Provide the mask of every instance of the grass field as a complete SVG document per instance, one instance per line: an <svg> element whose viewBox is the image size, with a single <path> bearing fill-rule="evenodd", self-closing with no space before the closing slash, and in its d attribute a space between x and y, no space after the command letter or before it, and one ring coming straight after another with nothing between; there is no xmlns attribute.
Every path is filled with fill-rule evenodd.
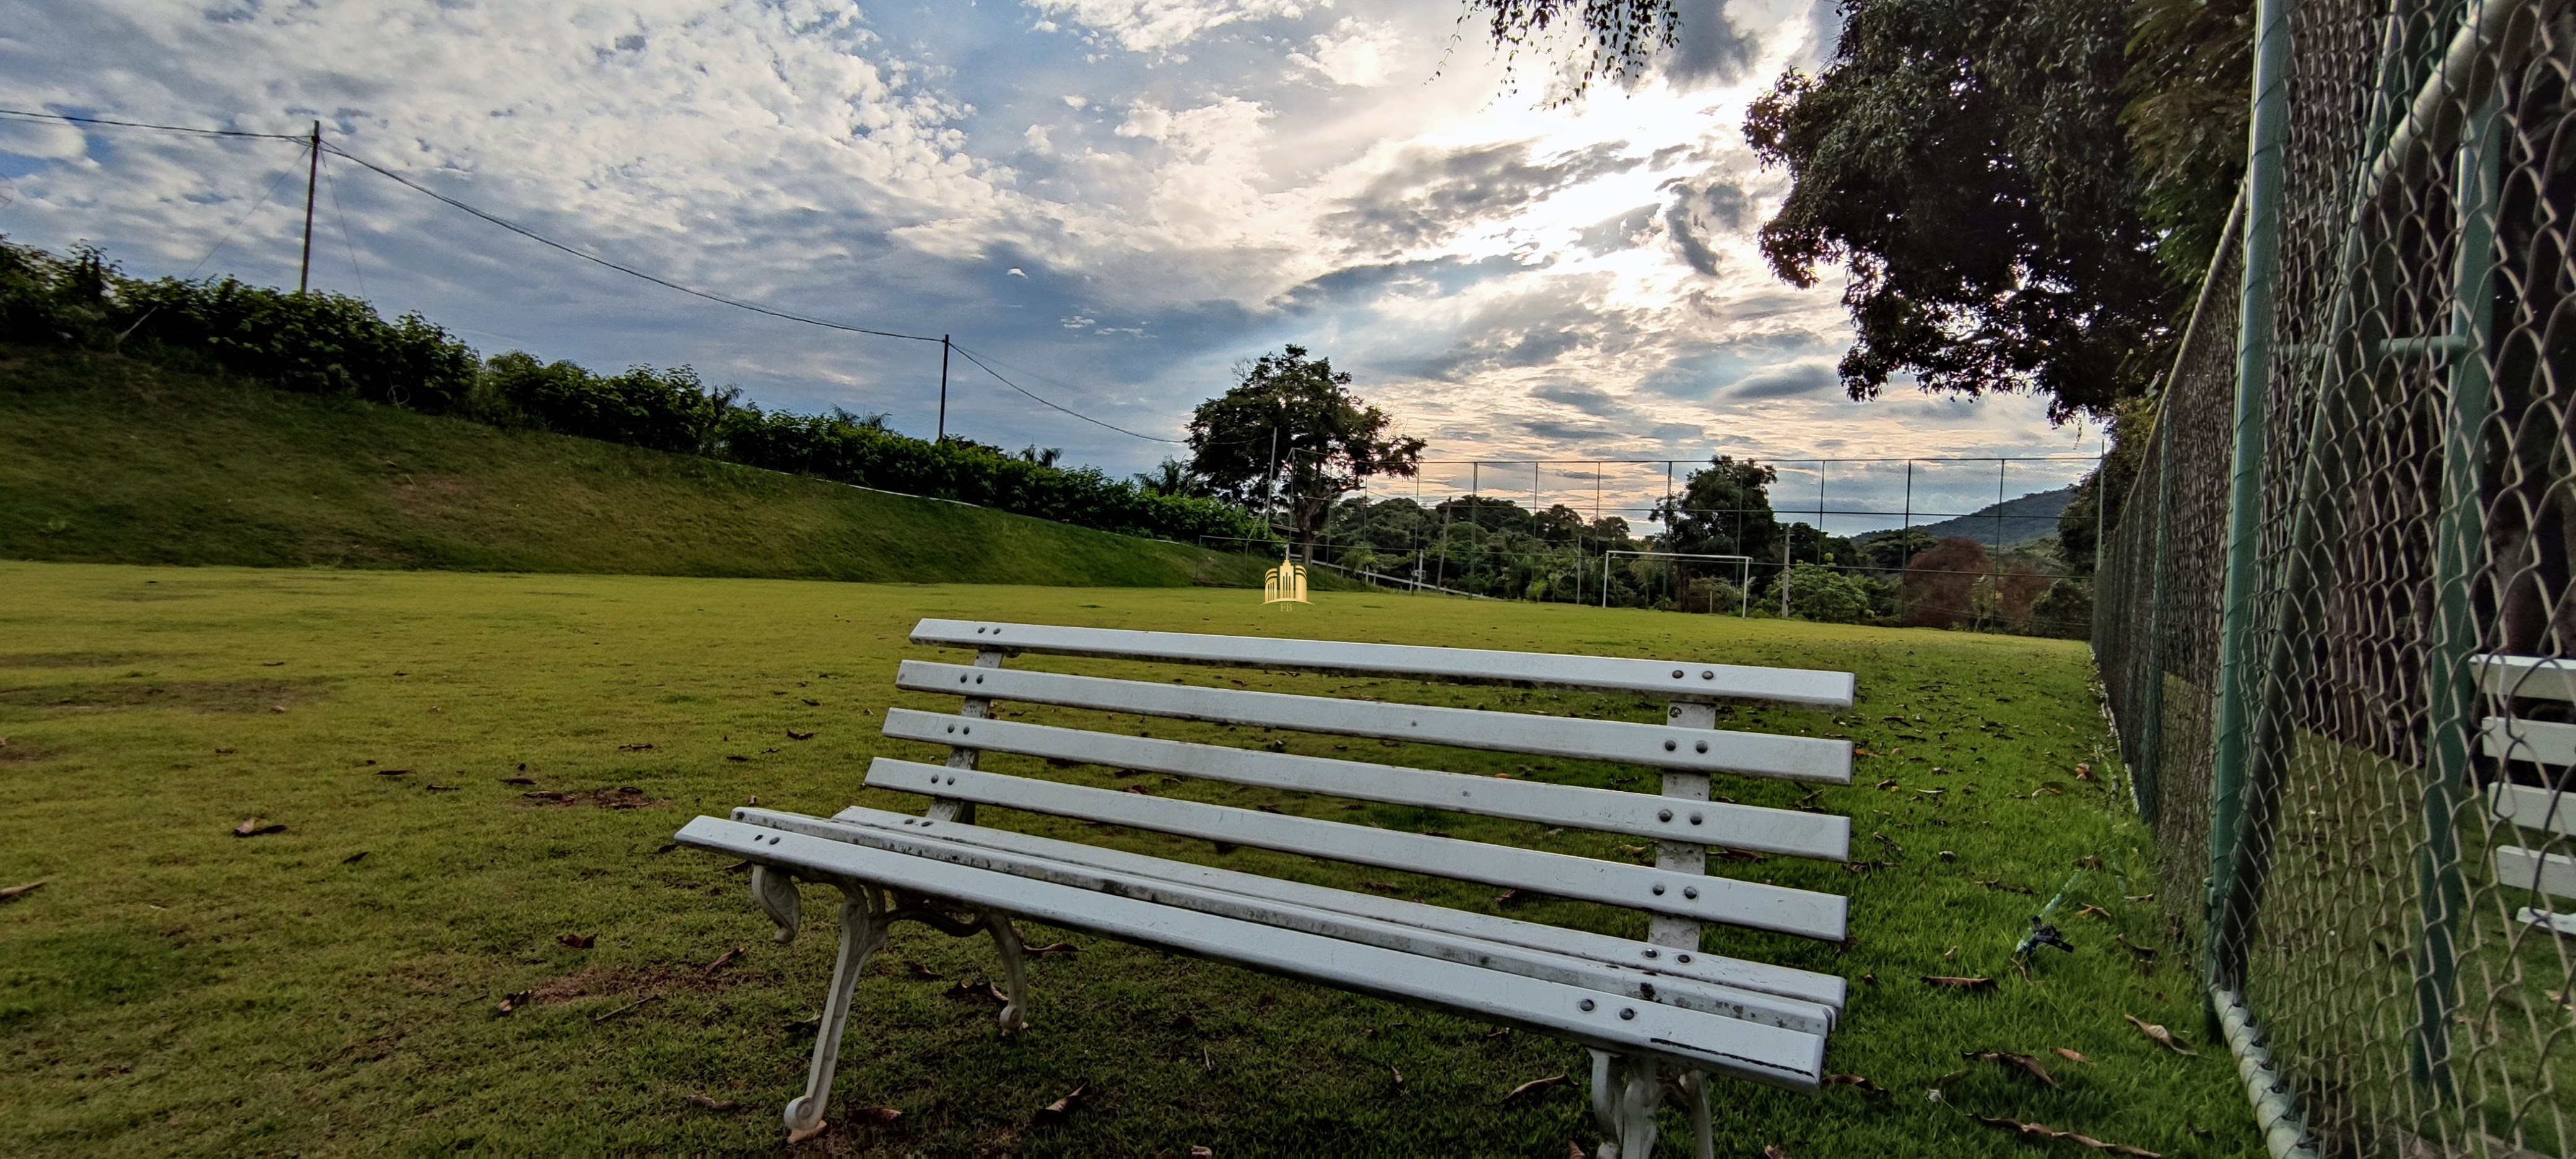
<svg viewBox="0 0 2576 1159"><path fill-rule="evenodd" d="M403 568L895 581L1171 586L1197 581L1259 586L1263 563L1165 542L1105 533L965 505L885 494L704 459L539 432L509 431L350 400L291 395L238 379L195 375L110 356L0 347L0 558L116 563Z"/></svg>
<svg viewBox="0 0 2576 1159"><path fill-rule="evenodd" d="M2206 1042L2186 964L2140 964L2116 940L2161 945L2149 843L2109 788L2074 775L2109 763L2083 648L2065 642L1350 593L1284 612L1241 592L0 563L0 885L46 884L0 906L0 1139L9 1153L775 1152L829 967L830 923L780 947L724 860L666 846L686 818L746 802L823 813L854 802L917 810L922 802L858 788L869 755L933 752L874 736L885 705L955 706L890 688L915 618L947 615L1840 667L1858 672L1862 703L1852 715L1741 710L1734 726L1851 736L1865 751L1854 787L1822 791L1820 804L1854 816L1859 872L1774 858L1720 872L1852 894L1852 944L1712 933L1709 947L1840 973L1856 984L1828 1066L1870 1080L1803 1097L1727 1082L1716 1093L1721 1155L2005 1157L2034 1146L1972 1114L2028 1120L2178 1157L2259 1154L2225 1049ZM802 1153L1102 1155L1561 1155L1598 1139L1582 1103L1583 1053L1564 1043L1082 935L1028 931L1078 948L1035 960L1032 1032L1004 1039L987 1004L950 993L993 972L989 945L904 925L863 982L829 1130ZM1618 839L1211 785L1155 783L1153 791L1616 857ZM1490 910L1496 890L1127 833L1125 846ZM1361 681L1360 696L1649 718L1639 702ZM2084 858L2096 858L2059 919L2079 952L2047 952L2026 982L2007 960L2029 917ZM1542 761L1522 776L1647 789L1641 769ZM1547 902L1516 915L1636 934L1641 918ZM1468 772L1516 771L1509 756L1437 750L1386 755ZM1191 682L1312 690L1315 678L1188 669ZM1747 803L1790 805L1804 788L1734 779L1717 791ZM1109 771L992 757L994 768L1111 785ZM2200 1053L2186 1058L2148 1042L2122 1015L2168 1024ZM2038 1056L2059 1085L1962 1054L1988 1050ZM1086 1093L1062 1126L1036 1126L1037 1110L1080 1085ZM1923 975L1992 976L1991 993L1934 989ZM1578 1082L1504 1104L1515 1085L1562 1072ZM1035 667L1126 674L1144 666L1031 658ZM1212 726L1156 725L1156 735L1254 742ZM1064 833L1047 818L988 814L987 821ZM848 1118L860 1106L901 1110L890 1124ZM232 837L253 816L284 831Z"/></svg>

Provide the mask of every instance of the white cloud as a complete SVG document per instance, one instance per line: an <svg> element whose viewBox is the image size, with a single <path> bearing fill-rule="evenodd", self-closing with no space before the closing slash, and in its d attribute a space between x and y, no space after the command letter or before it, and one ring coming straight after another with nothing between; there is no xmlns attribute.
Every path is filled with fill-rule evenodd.
<svg viewBox="0 0 2576 1159"><path fill-rule="evenodd" d="M1236 360L1292 340L1329 353L1415 430L1459 429L1462 455L1646 452L1686 427L1782 453L1867 438L1914 451L2061 441L2016 400L1948 410L1899 391L1870 407L1847 403L1818 379L1848 339L1835 284L1792 292L1770 278L1750 234L1785 191L1741 146L1741 114L1762 80L1643 85L1558 109L1499 91L1499 64L1471 46L1451 51L1455 0L1389 0L1361 20L1282 0L1030 0L1027 7L1092 39L1031 35L1020 12L967 9L895 29L829 0L599 0L471 6L423 0L257 9L216 20L178 0L0 1L0 104L297 132L319 112L333 141L533 228L722 294L909 332L944 333L1064 377L1066 401L1166 433ZM691 362L773 404L902 408L918 383L904 353L723 313L535 249L340 165L335 172L371 288L387 306L588 363ZM50 247L96 237L144 273L184 272L273 186L279 190L207 269L293 282L295 148L0 123L20 194L0 232ZM1048 415L996 403L992 441L1047 439L1115 467L1151 449L1058 428ZM1773 22L1745 78L1773 77L1810 46L1804 0L1738 1ZM941 26L988 18L953 56L940 56ZM1113 133L1089 133L1092 110L1115 113Z"/></svg>
<svg viewBox="0 0 2576 1159"><path fill-rule="evenodd" d="M1403 44L1399 29L1391 23L1368 23L1344 17L1328 32L1312 37L1312 53L1292 53L1288 59L1298 66L1320 74L1339 86L1372 87L1386 84L1399 73Z"/></svg>
<svg viewBox="0 0 2576 1159"><path fill-rule="evenodd" d="M1093 30L1132 52L1161 53L1227 24L1280 17L1293 19L1302 15L1309 6L1296 0L1026 0L1029 8Z"/></svg>

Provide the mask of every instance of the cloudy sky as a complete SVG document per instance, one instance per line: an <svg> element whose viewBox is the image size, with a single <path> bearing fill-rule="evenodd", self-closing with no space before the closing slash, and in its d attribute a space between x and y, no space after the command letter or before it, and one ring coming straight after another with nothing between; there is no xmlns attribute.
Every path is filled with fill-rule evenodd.
<svg viewBox="0 0 2576 1159"><path fill-rule="evenodd" d="M2095 432L2050 426L2029 400L1843 399L1831 370L1848 339L1834 284L1797 292L1767 274L1751 236L1784 190L1742 144L1744 106L1785 68L1809 66L1835 32L1830 0L1683 1L1684 43L1640 84L1549 108L1549 64L1524 62L1515 85L1454 0L990 0L890 5L791 0L516 1L0 0L0 107L262 131L302 132L316 118L337 146L547 235L694 287L841 322L955 339L1028 390L1130 432L1177 439L1192 405L1227 386L1231 365L1291 342L1329 356L1441 459L1853 458L2097 452ZM327 165L314 227L315 284L429 316L488 353L517 348L602 368L686 363L772 407L890 412L897 428L926 436L936 421L939 347L770 320L655 287L514 237L342 161ZM136 273L295 282L305 165L298 145L0 121L0 234L52 249L90 238ZM953 367L949 430L995 444L1062 446L1069 460L1138 471L1179 448L1098 427L1036 404L961 362ZM1994 464L1918 467L1916 508L1964 509L1995 494ZM1591 467L1482 468L1486 490L1588 501ZM1902 467L1829 467L1829 509L1892 507ZM1607 503L1661 489L1662 467L1605 467ZM2076 464L2014 468L2013 493L2062 482ZM1815 505L1813 466L1784 474L1782 506ZM1428 471L1425 497L1468 482L1468 467ZM1836 531L1892 521L1849 516Z"/></svg>

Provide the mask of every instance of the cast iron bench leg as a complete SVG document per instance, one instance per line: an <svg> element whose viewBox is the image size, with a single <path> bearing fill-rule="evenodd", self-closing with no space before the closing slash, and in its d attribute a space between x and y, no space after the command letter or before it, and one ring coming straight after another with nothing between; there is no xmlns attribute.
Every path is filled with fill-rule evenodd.
<svg viewBox="0 0 2576 1159"><path fill-rule="evenodd" d="M788 1103L784 1117L792 1142L808 1138L821 1130L855 986L870 957L883 944L886 932L885 907L873 886L844 884L839 952L817 1036L804 1094Z"/></svg>

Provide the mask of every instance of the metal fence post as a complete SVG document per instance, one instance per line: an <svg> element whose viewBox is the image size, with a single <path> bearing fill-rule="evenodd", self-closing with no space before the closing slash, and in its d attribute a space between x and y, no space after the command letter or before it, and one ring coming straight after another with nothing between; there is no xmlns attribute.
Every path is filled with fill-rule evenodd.
<svg viewBox="0 0 2576 1159"><path fill-rule="evenodd" d="M2443 424L2441 494L2434 530L2434 617L2428 654L2426 759L2422 783L2423 835L2416 858L2423 927L2416 962L2417 1025L2409 1045L2409 1075L2448 1095L2450 1088L2448 1029L2456 979L2454 929L2465 901L2456 816L2466 796L2471 732L2475 725L2477 691L2469 662L2479 643L2472 586L2478 571L2485 533L2482 497L2485 427L2494 406L2490 362L2501 99L2490 95L2475 115L2459 149L2457 263L2452 299L2448 394Z"/></svg>
<svg viewBox="0 0 2576 1159"><path fill-rule="evenodd" d="M2244 264L2240 295L2225 581L2223 586L2215 757L2213 768L2209 931L2204 954L2209 983L2233 990L2242 988L2243 950L2238 932L2249 915L2236 914L2232 868L2245 816L2241 795L2249 752L2249 709L2253 701L2256 581L2263 473L2262 456L2267 416L2289 88L2289 0L2257 0L2246 197Z"/></svg>
<svg viewBox="0 0 2576 1159"><path fill-rule="evenodd" d="M2172 437L2171 382L2159 401L2155 450L2157 464L2155 524L2149 561L2148 598L2143 670L2131 673L2131 680L2145 682L2138 690L2132 702L2139 704L2138 764L2130 773L2133 797L2143 820L2152 828L2160 815L2164 685L2163 656L2167 557L2171 520Z"/></svg>

